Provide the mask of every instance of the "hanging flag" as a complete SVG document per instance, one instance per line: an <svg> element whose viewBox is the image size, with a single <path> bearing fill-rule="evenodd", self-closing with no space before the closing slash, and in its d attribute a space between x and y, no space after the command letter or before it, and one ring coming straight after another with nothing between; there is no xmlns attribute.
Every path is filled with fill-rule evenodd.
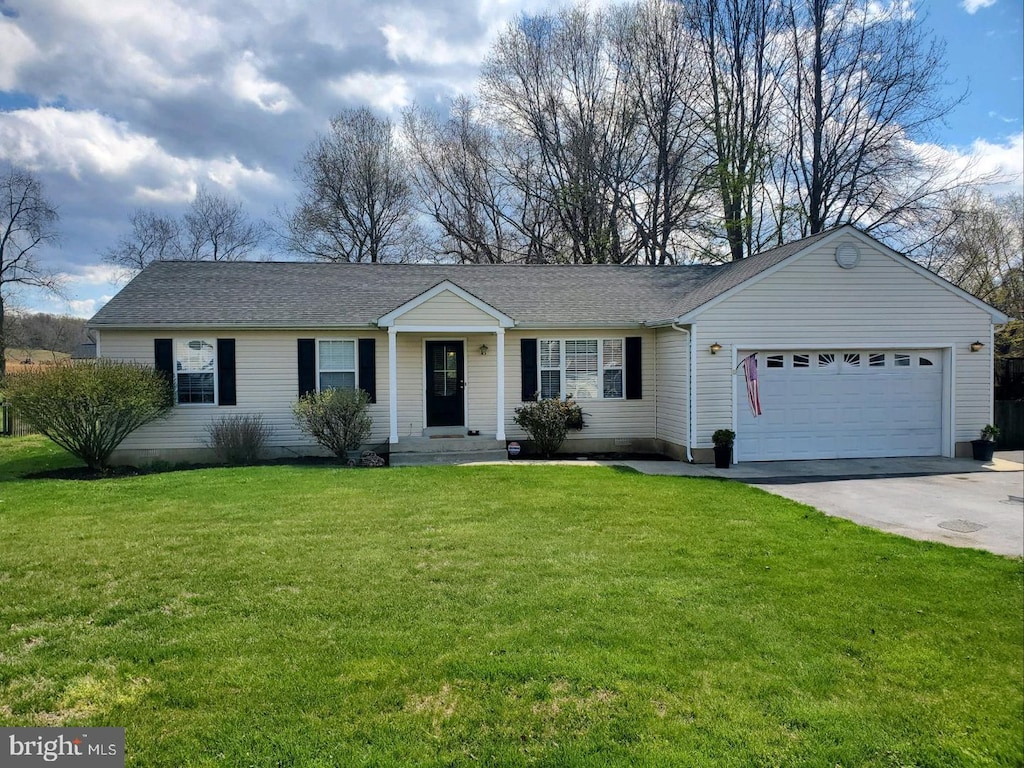
<svg viewBox="0 0 1024 768"><path fill-rule="evenodd" d="M757 353L752 353L742 361L741 365L743 366L749 403L754 417L760 416L762 413L759 397L757 369Z"/></svg>

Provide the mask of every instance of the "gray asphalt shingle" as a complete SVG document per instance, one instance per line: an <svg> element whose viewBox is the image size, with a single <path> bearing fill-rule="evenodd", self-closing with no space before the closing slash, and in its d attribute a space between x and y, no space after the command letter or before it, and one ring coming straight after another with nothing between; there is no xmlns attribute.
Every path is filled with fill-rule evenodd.
<svg viewBox="0 0 1024 768"><path fill-rule="evenodd" d="M189 325L269 327L322 327L367 325L446 279L526 326L561 325L637 325L676 318L799 251L826 232L732 264L648 267L601 265L495 265L341 264L298 262L156 262L141 272L88 322L92 326L174 326Z"/></svg>

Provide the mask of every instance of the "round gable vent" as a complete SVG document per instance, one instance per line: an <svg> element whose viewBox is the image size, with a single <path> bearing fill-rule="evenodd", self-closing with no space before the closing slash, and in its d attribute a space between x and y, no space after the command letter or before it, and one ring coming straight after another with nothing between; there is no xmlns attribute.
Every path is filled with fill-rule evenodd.
<svg viewBox="0 0 1024 768"><path fill-rule="evenodd" d="M841 244L836 249L835 260L840 267L846 269L852 269L859 263L860 255L859 249L854 244Z"/></svg>

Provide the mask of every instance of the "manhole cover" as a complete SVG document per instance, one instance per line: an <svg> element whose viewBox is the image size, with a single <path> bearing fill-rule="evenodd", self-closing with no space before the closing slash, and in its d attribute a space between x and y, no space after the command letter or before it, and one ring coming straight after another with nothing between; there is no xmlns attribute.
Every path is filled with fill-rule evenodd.
<svg viewBox="0 0 1024 768"><path fill-rule="evenodd" d="M938 524L939 527L956 532L965 533L977 532L987 526L970 521L959 519L957 520L945 521Z"/></svg>

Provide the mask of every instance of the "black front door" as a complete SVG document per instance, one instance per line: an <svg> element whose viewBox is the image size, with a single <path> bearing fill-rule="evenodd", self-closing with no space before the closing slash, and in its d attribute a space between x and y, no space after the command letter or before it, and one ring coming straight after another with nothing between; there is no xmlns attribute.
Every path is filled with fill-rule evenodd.
<svg viewBox="0 0 1024 768"><path fill-rule="evenodd" d="M464 349L462 341L427 341L426 346L426 427L449 426L464 426Z"/></svg>

